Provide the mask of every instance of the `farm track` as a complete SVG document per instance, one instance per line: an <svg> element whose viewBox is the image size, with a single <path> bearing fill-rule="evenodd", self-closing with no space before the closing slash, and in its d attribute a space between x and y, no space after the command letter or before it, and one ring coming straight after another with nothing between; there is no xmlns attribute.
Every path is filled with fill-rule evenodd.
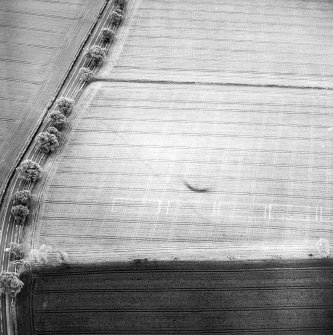
<svg viewBox="0 0 333 335"><path fill-rule="evenodd" d="M16 172L6 191L6 195L2 202L0 222L1 231L0 252L1 267L0 271L10 270L9 255L4 251L11 241L20 242L22 239L23 230L21 226L15 224L10 212L11 208L11 196L17 191L23 189L29 189L32 191L34 185L25 182L18 178ZM71 64L72 69L68 73L63 84L58 92L57 96L65 96L77 100L86 84L80 82L80 72L81 67L88 66L89 62L85 60L82 53L78 53L75 62ZM108 21L109 15L114 8L113 1L106 0L100 11L98 18L90 29L89 35L81 46L81 52L84 48L101 42L101 38L100 34L102 29L109 26ZM1 302L0 329L5 335L9 329L8 312L9 297L1 295ZM32 142L25 155L25 159L30 159L42 165L46 161L46 156L37 149L33 137ZM38 130L38 132L46 131L47 125L46 116L43 123ZM55 101L56 97L54 97L53 102Z"/></svg>
<svg viewBox="0 0 333 335"><path fill-rule="evenodd" d="M25 275L25 280L31 281L32 291L30 296L23 295L18 299L31 299L30 303L33 309L34 327L32 334L157 334L191 334L195 333L204 334L296 334L329 334L332 328L332 321L325 316L333 311L332 297L333 289L330 280L333 268L331 260L253 263L249 262L162 262L124 263L120 264L108 263L97 266L74 266L38 271L29 276ZM29 329L29 319L25 315L23 305L19 303L20 326Z"/></svg>

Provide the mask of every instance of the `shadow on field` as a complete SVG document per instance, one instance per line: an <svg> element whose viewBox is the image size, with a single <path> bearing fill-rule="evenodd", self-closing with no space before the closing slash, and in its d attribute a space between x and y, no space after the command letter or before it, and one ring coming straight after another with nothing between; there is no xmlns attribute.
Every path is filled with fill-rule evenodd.
<svg viewBox="0 0 333 335"><path fill-rule="evenodd" d="M324 260L257 262L160 262L139 260L129 263L111 263L95 265L74 265L44 269L21 275L26 287L18 296L17 302L19 334L160 334L278 334L330 334L333 328L333 260Z"/></svg>

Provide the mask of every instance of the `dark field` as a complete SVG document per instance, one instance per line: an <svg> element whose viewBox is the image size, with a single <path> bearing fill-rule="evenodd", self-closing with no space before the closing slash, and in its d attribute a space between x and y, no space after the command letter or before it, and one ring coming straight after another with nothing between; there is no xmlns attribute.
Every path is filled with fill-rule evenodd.
<svg viewBox="0 0 333 335"><path fill-rule="evenodd" d="M105 264L97 266L73 266L34 273L29 279L24 275L25 291L18 296L19 334L148 334L312 334L329 334L333 327L333 287L331 279L333 274L333 264L331 260L316 261L243 263L233 262L226 263L200 262L140 262L116 264ZM31 294L26 293L31 288Z"/></svg>

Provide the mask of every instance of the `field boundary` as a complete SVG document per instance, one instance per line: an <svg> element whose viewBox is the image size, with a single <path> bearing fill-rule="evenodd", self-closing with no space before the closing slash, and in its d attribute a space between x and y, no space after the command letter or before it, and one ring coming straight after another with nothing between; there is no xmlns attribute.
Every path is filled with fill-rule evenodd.
<svg viewBox="0 0 333 335"><path fill-rule="evenodd" d="M98 77L94 82L110 82L123 83L154 84L187 85L210 86L229 86L244 87L277 88L286 89L309 90L322 90L333 91L333 88L329 87L319 86L300 86L288 85L266 84L253 84L230 82L215 82L193 81L185 81L163 80L159 80L137 79L132 79L110 78Z"/></svg>

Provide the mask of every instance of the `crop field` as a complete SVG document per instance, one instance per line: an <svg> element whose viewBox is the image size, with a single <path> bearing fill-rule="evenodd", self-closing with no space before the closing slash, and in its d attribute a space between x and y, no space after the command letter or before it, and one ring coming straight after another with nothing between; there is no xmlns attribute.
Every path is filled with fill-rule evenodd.
<svg viewBox="0 0 333 335"><path fill-rule="evenodd" d="M222 1L218 0L205 1L199 0L170 1L156 0L132 0L130 6L128 18L130 25L125 29L111 60L102 73L105 77L136 79L190 81L281 85L292 86L320 86L332 88L333 65L331 59L333 48L332 32L333 24L332 16L333 6L332 1L305 1L293 0L289 1L235 0Z"/></svg>
<svg viewBox="0 0 333 335"><path fill-rule="evenodd" d="M331 316L333 312L333 288L331 280L333 273L332 261L309 261L307 262L259 263L234 262L224 263L195 262L147 263L128 263L64 268L60 268L34 273L32 277L23 277L26 284L24 290L18 297L19 306L18 310L19 332L26 335L77 334L155 334L293 334L298 333L312 335L332 334L333 322Z"/></svg>
<svg viewBox="0 0 333 335"><path fill-rule="evenodd" d="M251 87L141 83L95 83L87 89L73 115L72 129L64 147L46 165L48 176L39 186L39 209L34 218L39 230L35 240L37 244L46 243L69 253L72 262L84 262L110 260L126 260L135 258L162 259L212 259L284 257L307 257L310 253L316 256L316 242L321 238L332 240L332 135L333 116L330 110L333 100L329 91Z"/></svg>
<svg viewBox="0 0 333 335"><path fill-rule="evenodd" d="M332 328L332 258L327 250L333 236L333 166L332 61L333 42L331 36L333 3L323 1L177 0L130 0L125 17L110 48L107 60L97 74L96 82L89 84L76 103L58 149L43 162L44 175L34 187L34 198L23 238L25 250L45 244L69 254L69 264L24 274L25 285L17 300L19 333L41 335L54 334L274 334L330 334Z"/></svg>
<svg viewBox="0 0 333 335"><path fill-rule="evenodd" d="M0 0L0 14L1 18L0 27L0 99L1 103L0 122L0 196L3 191L8 178L29 141L31 136L37 128L45 112L45 109L61 83L89 29L93 23L102 7L104 0L91 1L87 0L60 1L36 0Z"/></svg>

